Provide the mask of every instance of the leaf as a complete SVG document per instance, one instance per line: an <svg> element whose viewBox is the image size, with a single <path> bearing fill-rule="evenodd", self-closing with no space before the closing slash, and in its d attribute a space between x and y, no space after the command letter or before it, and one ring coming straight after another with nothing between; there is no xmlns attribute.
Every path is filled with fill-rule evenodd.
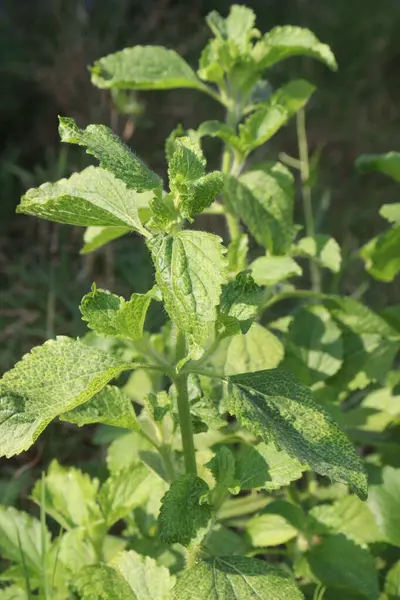
<svg viewBox="0 0 400 600"><path fill-rule="evenodd" d="M116 569L104 564L94 564L85 566L76 573L73 581L74 587L78 593L81 600L136 600L135 595L128 583Z"/></svg>
<svg viewBox="0 0 400 600"><path fill-rule="evenodd" d="M237 482L235 476L235 458L233 454L227 446L219 446L213 458L205 465L211 472L216 482L217 486L225 488L233 493L237 492L236 491Z"/></svg>
<svg viewBox="0 0 400 600"><path fill-rule="evenodd" d="M190 357L196 359L201 358L209 333L209 329L216 321L216 307L219 303L222 284L225 280L226 261L223 255L225 250L221 244L221 238L212 234L198 231L182 231L173 236L155 236L148 241L156 271L156 281L162 293L165 309L180 331L186 334L188 339Z"/></svg>
<svg viewBox="0 0 400 600"><path fill-rule="evenodd" d="M240 144L245 156L258 147L265 143L299 110L305 106L315 89L315 87L305 80L296 80L287 84L278 90L263 104L258 107L243 123L239 125L239 132Z"/></svg>
<svg viewBox="0 0 400 600"><path fill-rule="evenodd" d="M17 208L17 212L37 216L48 220L72 225L89 226L109 226L128 227L143 233L145 231L139 219L136 201L137 192L128 189L124 183L109 172L97 167L89 167L79 173L75 173L68 179L62 179L55 183L46 183L37 188L29 189L21 199L21 203Z"/></svg>
<svg viewBox="0 0 400 600"><path fill-rule="evenodd" d="M236 5L232 5L228 16L225 20L226 31L227 37L235 43L241 53L246 54L249 48L249 42L254 35L254 28L256 17L254 11L246 6Z"/></svg>
<svg viewBox="0 0 400 600"><path fill-rule="evenodd" d="M0 506L0 547L2 559L9 560L21 565L30 572L37 573L42 570L43 562L43 546L49 551L51 543L50 535L46 527L41 525L40 521L24 512L19 511L12 507Z"/></svg>
<svg viewBox="0 0 400 600"><path fill-rule="evenodd" d="M239 272L246 269L247 261L247 257L249 241L247 234L242 233L238 237L234 239L229 243L227 252L228 268L229 272L235 275Z"/></svg>
<svg viewBox="0 0 400 600"><path fill-rule="evenodd" d="M79 254L87 254L94 251L108 243L130 232L130 228L126 227L110 226L91 226L86 229L83 237L84 244Z"/></svg>
<svg viewBox="0 0 400 600"><path fill-rule="evenodd" d="M400 270L400 224L387 230L374 238L361 248L360 255L364 259L368 272L376 279L387 282L393 281Z"/></svg>
<svg viewBox="0 0 400 600"><path fill-rule="evenodd" d="M180 577L173 591L172 600L252 600L258 598L264 600L276 600L280 598L287 600L302 600L303 596L294 583L290 575L276 567L272 567L265 562L257 559L235 556L225 556L208 559L200 562L193 567L184 571Z"/></svg>
<svg viewBox="0 0 400 600"><path fill-rule="evenodd" d="M335 273L340 272L341 262L341 250L336 240L327 235L319 234L312 237L308 236L301 239L294 247L294 256L306 256L315 259L317 263Z"/></svg>
<svg viewBox="0 0 400 600"><path fill-rule="evenodd" d="M274 285L291 277L302 275L302 269L290 256L261 256L251 263L250 268L253 277L257 284L270 286Z"/></svg>
<svg viewBox="0 0 400 600"><path fill-rule="evenodd" d="M314 545L306 554L307 563L314 577L324 585L341 591L346 590L352 591L369 600L378 600L379 594L378 579L373 557L368 550L357 545L343 535L337 535L324 538L321 543Z"/></svg>
<svg viewBox="0 0 400 600"><path fill-rule="evenodd" d="M77 425L80 427L87 424L102 423L110 426L131 429L135 431L139 431L139 425L129 396L119 388L107 385L104 389L84 404L70 411L60 415L60 420L69 422Z"/></svg>
<svg viewBox="0 0 400 600"><path fill-rule="evenodd" d="M260 42L255 45L253 52L253 56L257 61L259 68L265 69L270 67L274 64L292 56L309 56L321 61L333 70L337 69L335 58L329 46L322 44L312 32L307 29L294 26L278 26L267 33Z"/></svg>
<svg viewBox="0 0 400 600"><path fill-rule="evenodd" d="M400 181L400 152L392 152L394 151L383 154L367 154L359 156L356 161L356 166L360 172L366 173L364 172L378 171L393 178L396 181Z"/></svg>
<svg viewBox="0 0 400 600"><path fill-rule="evenodd" d="M298 533L297 529L290 524L287 520L280 515L274 514L263 514L251 518L246 524L246 531L250 538L252 545L256 547L267 547L281 545L297 537Z"/></svg>
<svg viewBox="0 0 400 600"><path fill-rule="evenodd" d="M19 587L13 585L8 587L0 589L0 600L29 600L25 590Z"/></svg>
<svg viewBox="0 0 400 600"><path fill-rule="evenodd" d="M381 207L380 211L380 215L389 221L396 224L400 223L400 203L393 203L391 204L386 204Z"/></svg>
<svg viewBox="0 0 400 600"><path fill-rule="evenodd" d="M144 557L133 551L121 553L113 562L113 566L117 569L130 586L134 594L135 600L168 600L170 597L170 593L174 584L175 578L171 576L168 569L162 566L157 565L156 561L148 556Z"/></svg>
<svg viewBox="0 0 400 600"><path fill-rule="evenodd" d="M159 534L162 541L169 544L178 542L185 546L200 543L202 539L208 530L211 523L211 510L209 505L202 502L209 489L205 481L194 475L190 474L186 474L173 481L170 488L163 498L158 521L159 525Z"/></svg>
<svg viewBox="0 0 400 600"><path fill-rule="evenodd" d="M264 291L254 281L249 271L243 271L237 275L234 280L223 286L219 308L219 316L216 328L221 330L220 336L225 328L227 335L246 333L257 315L258 309L261 304L264 297Z"/></svg>
<svg viewBox="0 0 400 600"><path fill-rule="evenodd" d="M110 380L118 376L125 370L133 369L136 365L125 363L120 359L95 348L63 336L59 336L34 349L15 365L13 369L5 374L0 382L0 454L8 457L28 449L51 421L58 416L86 402L102 389Z"/></svg>
<svg viewBox="0 0 400 600"><path fill-rule="evenodd" d="M261 443L256 446L242 446L237 456L236 463L236 470L235 475L242 490L257 489L276 490L284 486L288 486L291 482L301 478L306 467L300 463L297 459L290 456L283 450L278 450L273 443L266 444Z"/></svg>
<svg viewBox="0 0 400 600"><path fill-rule="evenodd" d="M47 474L43 479L36 482L32 492L32 499L40 506L44 493L46 511L65 529L69 530L75 527L85 527L101 519L101 514L96 503L96 499L99 483L97 479L91 479L89 475L73 467L64 468L54 459L50 464Z"/></svg>
<svg viewBox="0 0 400 600"><path fill-rule="evenodd" d="M181 88L196 88L204 91L204 86L189 65L175 51L167 49L161 46L135 46L106 56L95 62L91 69L92 83L100 88L139 89L155 90Z"/></svg>
<svg viewBox="0 0 400 600"><path fill-rule="evenodd" d="M293 222L293 206L294 196L293 177L289 170L280 163L266 163L259 168L245 173L238 178L229 177L226 184L227 204L228 210L233 213L243 221L259 244L265 247L272 254L285 254L290 247L295 233Z"/></svg>
<svg viewBox="0 0 400 600"><path fill-rule="evenodd" d="M223 140L226 144L239 151L243 150L242 149L242 145L240 139L236 134L234 128L224 123L220 122L216 120L209 120L211 121L206 121L201 124L197 131L198 135L201 137L207 136Z"/></svg>
<svg viewBox="0 0 400 600"><path fill-rule="evenodd" d="M386 577L384 588L385 593L387 594L388 598L387 600L397 600L400 596L400 561L396 562L389 571Z"/></svg>
<svg viewBox="0 0 400 600"><path fill-rule="evenodd" d="M231 555L236 554L243 555L250 551L250 546L247 540L244 539L242 535L240 535L231 529L220 524L218 524L213 526L212 530L205 540L203 546L212 557L223 556L228 553Z"/></svg>
<svg viewBox="0 0 400 600"><path fill-rule="evenodd" d="M82 527L76 527L63 534L59 542L57 553L59 564L61 570L65 569L70 572L71 577L75 576L75 573L84 566L95 563L96 561L96 552L93 545L87 537L87 531Z"/></svg>
<svg viewBox="0 0 400 600"><path fill-rule="evenodd" d="M348 484L362 500L367 498L367 480L362 461L357 455L351 443L328 414L323 411L313 400L311 392L297 381L292 374L280 369L272 369L253 373L241 374L228 377L230 392L227 402L229 411L237 417L240 423L256 436L260 436L267 444L271 435L276 444L321 475L326 475L335 481Z"/></svg>
<svg viewBox="0 0 400 600"><path fill-rule="evenodd" d="M400 514L398 509L400 500L400 470L386 465L382 470L382 482L378 484L371 484L368 505L375 518L380 530L388 542L396 546L400 546Z"/></svg>
<svg viewBox="0 0 400 600"><path fill-rule="evenodd" d="M79 129L73 119L59 116L59 130L61 141L86 147L88 154L92 155L99 161L100 167L110 172L125 183L128 188L140 192L162 189L162 180L152 171L123 143L121 139L113 134L110 128L103 125L90 125L84 130Z"/></svg>
<svg viewBox="0 0 400 600"><path fill-rule="evenodd" d="M98 289L94 283L91 292L84 296L81 302L80 309L82 315L82 319L88 323L89 328L95 330L98 334L136 341L142 338L145 318L151 300L154 295L153 290L145 294L132 294L130 300L126 301L121 297L104 290Z"/></svg>

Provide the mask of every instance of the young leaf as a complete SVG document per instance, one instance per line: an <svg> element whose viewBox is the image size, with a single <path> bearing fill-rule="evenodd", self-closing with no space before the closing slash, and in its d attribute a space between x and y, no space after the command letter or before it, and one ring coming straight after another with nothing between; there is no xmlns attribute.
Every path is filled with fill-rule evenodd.
<svg viewBox="0 0 400 600"><path fill-rule="evenodd" d="M400 500L400 469L395 469L389 466L382 468L382 483L370 485L370 496L368 502L370 508L382 533L389 543L400 547L400 516L398 508Z"/></svg>
<svg viewBox="0 0 400 600"><path fill-rule="evenodd" d="M115 386L107 385L104 389L84 404L75 408L71 411L64 413L59 416L60 420L75 424L80 427L87 424L102 423L106 425L139 431L139 425L129 396L122 390Z"/></svg>
<svg viewBox="0 0 400 600"><path fill-rule="evenodd" d="M126 227L110 226L91 226L86 229L83 238L84 244L80 252L82 254L87 254L96 250L109 242L122 236L130 232L130 228Z"/></svg>
<svg viewBox="0 0 400 600"><path fill-rule="evenodd" d="M243 271L237 275L235 279L222 288L221 298L219 308L219 315L217 323L217 329L225 328L228 335L247 333L257 314L258 309L264 297L264 291L254 281L249 271Z"/></svg>
<svg viewBox="0 0 400 600"><path fill-rule="evenodd" d="M125 370L133 369L135 365L124 362L120 359L95 348L60 335L56 340L51 340L40 346L35 348L10 370L4 376L0 383L0 454L8 457L21 452L30 447L45 428L56 417L86 402L97 393L112 379L118 376Z"/></svg>
<svg viewBox="0 0 400 600"><path fill-rule="evenodd" d="M37 188L29 189L21 199L21 203L17 208L17 212L37 216L52 221L74 225L87 226L109 226L128 227L147 234L139 219L136 201L136 192L128 189L124 183L106 170L96 167L89 167L79 173L75 173L68 179L62 179L55 183L46 183Z"/></svg>
<svg viewBox="0 0 400 600"><path fill-rule="evenodd" d="M99 289L93 284L91 292L84 296L81 302L80 309L82 315L82 319L87 322L89 327L102 335L115 337L124 339L137 340L142 339L145 318L151 299L154 294L153 289L145 294L132 294L130 300L126 301L121 297L104 290Z"/></svg>
<svg viewBox="0 0 400 600"><path fill-rule="evenodd" d="M340 272L341 260L341 252L340 247L336 241L328 235L318 234L312 237L303 237L294 247L293 252L294 256L306 256L315 259L317 263L335 273Z"/></svg>
<svg viewBox="0 0 400 600"><path fill-rule="evenodd" d="M139 192L162 189L162 180L152 171L107 127L103 125L90 125L84 130L79 129L73 119L59 116L59 130L61 141L82 146L87 148L87 153L92 155L98 159L100 167L110 172L125 183L128 188Z"/></svg>
<svg viewBox="0 0 400 600"><path fill-rule="evenodd" d="M221 245L221 239L215 235L198 231L182 231L173 236L155 236L148 241L156 271L156 280L162 294L165 307L170 317L181 331L187 335L189 346L189 353L191 357L197 359L201 357L209 334L209 327L216 321L216 307L219 303L222 284L225 280L226 261L223 255L225 250Z"/></svg>
<svg viewBox="0 0 400 600"><path fill-rule="evenodd" d="M137 89L157 90L179 88L196 88L204 91L204 86L189 65L175 51L159 46L135 46L104 57L94 63L91 70L93 84L100 88Z"/></svg>
<svg viewBox="0 0 400 600"><path fill-rule="evenodd" d="M158 521L159 525L159 533L161 540L165 543L173 543L178 542L187 547L190 543L199 544L208 530L211 523L211 510L209 505L203 502L209 491L208 484L197 476L190 474L186 474L173 481L169 490L165 495L163 499Z"/></svg>
<svg viewBox="0 0 400 600"><path fill-rule="evenodd" d="M392 152L394 151L383 154L360 155L356 161L356 167L362 172L378 171L391 177L396 181L400 181L400 152Z"/></svg>
<svg viewBox="0 0 400 600"><path fill-rule="evenodd" d="M376 279L387 282L393 281L400 270L400 224L387 230L374 238L361 248L360 255L365 261L368 272Z"/></svg>
<svg viewBox="0 0 400 600"><path fill-rule="evenodd" d="M271 567L267 562L256 559L229 555L231 556L216 557L202 561L193 567L184 571L173 590L172 600L252 600L258 598L264 600L276 600L280 598L287 600L302 600L303 596L293 581L290 575L276 567Z"/></svg>
<svg viewBox="0 0 400 600"><path fill-rule="evenodd" d="M290 256L262 256L253 261L249 267L253 277L257 284L262 285L272 286L291 277L302 275L302 269Z"/></svg>
<svg viewBox="0 0 400 600"><path fill-rule="evenodd" d="M337 69L335 58L329 46L322 44L312 32L307 29L293 26L277 26L265 35L261 41L256 44L253 50L253 55L260 69L269 68L274 64L289 57L301 55L312 57L323 62L333 70Z"/></svg>
<svg viewBox="0 0 400 600"><path fill-rule="evenodd" d="M226 34L228 39L232 40L242 54L247 54L249 47L249 42L254 35L254 28L256 17L254 11L248 7L235 4L231 6L229 14L225 21Z"/></svg>
<svg viewBox="0 0 400 600"><path fill-rule="evenodd" d="M238 179L231 177L227 179L226 188L228 209L242 220L260 245L264 246L272 254L285 254L290 247L295 233L293 222L293 208L294 194L293 177L289 170L280 163L266 163L255 170L249 171L242 175Z"/></svg>
<svg viewBox="0 0 400 600"><path fill-rule="evenodd" d="M123 577L127 581L134 593L135 600L168 600L175 581L174 576L171 576L169 570L162 566L157 565L156 561L148 556L142 556L133 551L121 553L113 562L113 565Z"/></svg>
<svg viewBox="0 0 400 600"><path fill-rule="evenodd" d="M95 564L85 566L74 575L73 586L78 593L81 600L137 600L135 595L129 584L119 572L110 566L103 564Z"/></svg>
<svg viewBox="0 0 400 600"><path fill-rule="evenodd" d="M252 545L256 547L269 547L284 544L298 536L298 530L283 517L277 514L261 514L250 519L246 524L246 531L250 538Z"/></svg>
<svg viewBox="0 0 400 600"><path fill-rule="evenodd" d="M230 392L227 402L230 412L236 416L241 424L254 434L261 437L268 443L270 435L277 445L322 475L326 475L335 481L348 484L362 500L367 498L367 480L362 461L357 455L349 440L327 413L314 402L310 391L298 382L292 374L279 369L273 369L257 372L229 376Z"/></svg>

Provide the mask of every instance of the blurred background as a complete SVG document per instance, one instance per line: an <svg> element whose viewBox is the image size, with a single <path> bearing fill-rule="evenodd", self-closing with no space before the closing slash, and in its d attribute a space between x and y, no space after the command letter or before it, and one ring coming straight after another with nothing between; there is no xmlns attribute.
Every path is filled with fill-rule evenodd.
<svg viewBox="0 0 400 600"><path fill-rule="evenodd" d="M164 139L179 122L185 127L196 127L205 119L222 118L221 108L209 98L191 90L112 95L91 86L87 65L105 54L136 44L161 44L178 51L194 68L209 33L203 17L214 8L225 16L231 3L226 0L0 0L0 189L1 223L0 266L2 275L0 315L0 372L8 369L30 348L57 334L77 336L85 331L77 306L93 281L125 295L132 291L146 291L153 282L152 269L141 241L134 236L119 240L94 255L80 256L83 229L57 225L14 213L20 197L27 188L64 177L84 167L90 160L81 148L61 146L57 130L57 114L74 117L82 127L90 123L108 123L160 176L165 173ZM246 4L255 10L261 32L280 24L308 26L322 41L331 45L340 66L336 74L311 59L290 59L271 72L271 85L277 85L295 75L307 78L319 87L306 112L310 152L319 159L315 174L314 200L319 231L333 235L344 247L345 269L340 282L340 292L357 294L379 310L399 298L399 285L376 283L364 271L363 263L355 256L359 247L385 226L377 212L382 203L400 199L400 188L382 175L359 175L353 165L360 153L398 151L400 131L400 1L392 0L250 0ZM297 156L295 125L293 121L264 148L256 159L276 159L281 151ZM210 168L219 166L219 144L206 146ZM216 216L211 227L224 236L223 225ZM303 222L299 204L297 222Z"/></svg>

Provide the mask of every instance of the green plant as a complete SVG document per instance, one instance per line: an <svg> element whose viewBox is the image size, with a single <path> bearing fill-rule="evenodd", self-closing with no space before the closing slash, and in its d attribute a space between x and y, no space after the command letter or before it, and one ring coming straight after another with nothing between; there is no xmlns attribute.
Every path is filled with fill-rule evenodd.
<svg viewBox="0 0 400 600"><path fill-rule="evenodd" d="M118 237L135 231L144 237L155 267L155 287L126 300L94 285L79 307L91 331L82 341L60 336L36 348L2 378L0 391L0 452L8 458L29 448L54 418L80 426L97 423L116 430L107 454L108 478L101 484L75 468L66 469L54 461L31 495L41 508L41 521L10 508L0 510L0 547L12 565L1 578L14 584L3 592L9 597L74 598L176 599L325 598L379 598L379 585L371 545L399 546L399 527L395 510L400 472L372 453L371 466L383 467L367 505L367 474L362 460L334 417L347 428L347 416L353 411L353 424L363 414L354 394L375 388L387 399L395 397L396 373L391 370L400 342L399 327L353 298L323 293L325 278L341 270L340 248L333 238L316 232L312 207L313 161L309 161L303 109L315 88L305 80L295 80L273 92L262 74L276 63L293 55L311 56L336 69L333 53L308 30L279 26L262 37L251 10L235 5L226 19L214 12L206 19L214 36L204 49L197 74L175 52L159 47L135 47L101 59L91 68L94 85L109 89L163 89L187 87L207 93L226 108L226 122L208 121L195 130L175 129L166 142L169 190L165 192L162 180L103 125L91 125L81 131L72 119L60 118L61 140L84 147L101 165L27 191L17 211L64 223L86 226L84 252L89 252ZM262 163L246 171L246 159L297 113L300 158L285 158L300 171L307 236L298 238L299 228L293 222L294 177L282 162ZM229 235L227 248L215 234L184 227L203 213L225 216ZM224 142L221 171L207 172L200 140L208 135ZM162 304L169 318L158 334L148 334L143 326L151 302ZM296 288L286 280L303 273L296 256L309 262L313 290ZM278 320L272 316L272 307L290 298L307 302ZM396 583L398 568L389 552L380 562L390 584ZM249 238L243 224L266 254L249 260ZM52 540L46 526L46 513L63 528ZM386 426L395 425L398 414L387 410ZM357 443L360 428L355 426L351 435ZM122 536L113 528L123 520ZM282 568L272 564L282 555ZM121 377L119 388L109 383Z"/></svg>

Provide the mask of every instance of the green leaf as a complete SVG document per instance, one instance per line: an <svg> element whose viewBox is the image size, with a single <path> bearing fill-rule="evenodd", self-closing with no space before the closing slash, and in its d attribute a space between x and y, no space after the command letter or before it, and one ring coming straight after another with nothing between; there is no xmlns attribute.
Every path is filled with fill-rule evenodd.
<svg viewBox="0 0 400 600"><path fill-rule="evenodd" d="M139 427L130 397L120 389L115 386L108 386L84 404L70 411L60 415L60 420L69 422L77 425L80 427L87 424L102 423L111 426L124 428L138 431Z"/></svg>
<svg viewBox="0 0 400 600"><path fill-rule="evenodd" d="M233 213L243 221L259 244L265 247L272 254L285 254L289 249L295 234L295 229L293 223L293 208L294 194L293 177L289 170L280 163L267 163L256 170L248 171L237 179L232 177L227 178L226 189L228 210Z"/></svg>
<svg viewBox="0 0 400 600"><path fill-rule="evenodd" d="M397 600L400 596L400 561L398 561L389 571L386 577L384 588L384 590L387 596L387 600Z"/></svg>
<svg viewBox="0 0 400 600"><path fill-rule="evenodd" d="M327 45L320 43L317 37L312 32L307 29L294 26L278 26L266 34L260 42L256 44L253 51L253 55L257 62L259 67L263 69L271 67L274 64L292 56L309 56L321 61L334 70L338 69L335 58L331 50Z"/></svg>
<svg viewBox="0 0 400 600"><path fill-rule="evenodd" d="M25 590L17 586L12 585L8 587L0 589L0 600L29 600Z"/></svg>
<svg viewBox="0 0 400 600"><path fill-rule="evenodd" d="M301 239L293 248L293 254L296 256L306 256L314 259L319 264L335 273L340 272L341 262L341 252L340 247L334 239L327 235L319 234L312 237L308 236Z"/></svg>
<svg viewBox="0 0 400 600"><path fill-rule="evenodd" d="M219 316L216 329L221 331L220 336L222 333L225 327L227 335L246 333L249 329L257 314L258 309L261 304L264 297L264 291L254 281L249 271L243 271L237 275L235 279L222 288L221 298L219 308Z"/></svg>
<svg viewBox="0 0 400 600"><path fill-rule="evenodd" d="M94 330L98 334L136 341L142 338L145 318L151 299L154 295L153 289L146 294L132 294L130 300L126 301L121 297L104 290L98 289L94 283L91 292L84 296L81 302L80 309L82 315L82 319L88 323L89 328Z"/></svg>
<svg viewBox="0 0 400 600"><path fill-rule="evenodd" d="M266 444L261 443L256 446L242 446L237 456L236 463L236 470L235 475L242 490L253 489L265 489L269 491L278 489L284 486L288 486L291 482L301 478L306 467L299 462L296 458L289 456L284 450L278 450L273 443Z"/></svg>
<svg viewBox="0 0 400 600"><path fill-rule="evenodd" d="M235 477L235 458L233 454L227 446L219 446L214 456L205 466L211 471L218 486L230 490L234 493L239 490L235 489L238 483Z"/></svg>
<svg viewBox="0 0 400 600"><path fill-rule="evenodd" d="M161 46L135 46L104 57L94 63L91 69L92 83L98 87L108 89L112 88L127 89L140 89L155 90L179 88L196 88L204 91L204 86L189 65L175 51L167 49Z"/></svg>
<svg viewBox="0 0 400 600"><path fill-rule="evenodd" d="M94 564L85 566L76 573L73 582L74 588L78 593L81 600L136 600L136 597L128 583L116 569L104 564Z"/></svg>
<svg viewBox="0 0 400 600"><path fill-rule="evenodd" d="M226 555L228 552L230 555L234 554L243 555L250 551L250 546L247 540L245 540L243 536L228 528L220 524L217 524L213 526L212 530L204 542L203 545L206 551L213 557Z"/></svg>
<svg viewBox="0 0 400 600"><path fill-rule="evenodd" d="M87 254L122 236L130 232L130 228L126 227L110 226L89 226L86 230L83 237L84 244L79 254Z"/></svg>
<svg viewBox="0 0 400 600"><path fill-rule="evenodd" d="M391 222L396 224L400 223L400 203L393 203L391 204L386 204L382 206L379 212L381 216Z"/></svg>
<svg viewBox="0 0 400 600"><path fill-rule="evenodd" d="M201 124L197 131L198 135L201 137L207 136L223 140L226 144L239 151L243 150L240 138L236 134L235 130L230 126L224 123L220 122L216 120L209 120L211 121L206 121Z"/></svg>
<svg viewBox="0 0 400 600"><path fill-rule="evenodd" d="M95 563L97 558L95 548L87 536L87 530L82 527L76 527L63 534L59 542L57 552L60 569L69 571L73 578L76 572L84 566Z"/></svg>
<svg viewBox="0 0 400 600"><path fill-rule="evenodd" d="M229 272L235 275L239 272L245 270L247 265L247 255L248 251L249 241L247 234L242 233L236 238L231 241L228 246L227 254L228 264L228 268Z"/></svg>
<svg viewBox="0 0 400 600"><path fill-rule="evenodd" d="M172 600L252 600L258 598L264 600L276 600L280 598L287 600L302 600L303 596L294 583L290 575L276 567L272 567L264 561L251 558L235 556L222 556L202 561L193 567L184 571L180 577L173 591Z"/></svg>
<svg viewBox="0 0 400 600"><path fill-rule="evenodd" d="M92 155L99 161L100 167L110 172L125 183L128 188L140 192L162 189L162 180L152 171L116 136L112 133L111 129L103 125L90 125L84 130L80 130L72 118L59 117L59 130L61 141L86 147L88 154Z"/></svg>
<svg viewBox="0 0 400 600"><path fill-rule="evenodd" d="M89 167L79 173L75 173L68 179L62 179L55 183L46 183L37 188L30 188L22 198L21 203L17 208L17 212L37 216L48 220L72 225L89 226L110 226L127 227L146 233L139 219L136 201L137 192L128 189L124 183L109 172L97 167Z"/></svg>
<svg viewBox="0 0 400 600"><path fill-rule="evenodd" d="M254 35L254 28L256 16L253 10L245 6L237 5L232 5L228 16L225 20L226 34L228 38L233 41L241 53L246 54L249 48L249 42Z"/></svg>
<svg viewBox="0 0 400 600"><path fill-rule="evenodd" d="M376 279L387 282L393 281L400 270L400 224L387 230L374 238L361 248L360 255L364 259L368 272Z"/></svg>
<svg viewBox="0 0 400 600"><path fill-rule="evenodd" d="M312 305L297 311L285 337L286 345L286 352L285 367L296 375L302 383L309 386L325 380L338 372L343 362L343 345L341 331L327 309L322 306Z"/></svg>
<svg viewBox="0 0 400 600"><path fill-rule="evenodd" d="M200 231L182 231L173 236L155 236L148 241L156 271L156 280L162 294L165 308L179 330L187 335L189 346L189 357L196 359L201 357L209 335L210 328L216 321L216 307L219 303L222 284L225 280L226 261L223 255L225 251L218 236Z"/></svg>
<svg viewBox="0 0 400 600"><path fill-rule="evenodd" d="M40 346L35 348L8 372L4 376L0 383L0 454L8 457L28 449L51 421L58 416L86 402L102 389L110 380L118 376L125 370L133 369L135 365L124 362L120 359L95 348L60 335L56 340L51 340Z"/></svg>
<svg viewBox="0 0 400 600"><path fill-rule="evenodd" d="M253 277L257 284L271 286L292 277L302 275L302 269L290 256L261 256L251 263L250 268Z"/></svg>
<svg viewBox="0 0 400 600"><path fill-rule="evenodd" d="M362 500L367 498L367 480L362 461L357 455L351 443L328 414L323 411L313 400L311 392L297 381L291 373L277 369L256 372L236 375L228 377L230 392L227 402L229 411L237 417L240 423L255 435L260 436L268 443L270 435L277 445L321 475L326 475L335 481L348 484Z"/></svg>
<svg viewBox="0 0 400 600"><path fill-rule="evenodd" d="M378 171L391 177L396 181L400 181L400 152L392 152L394 151L383 154L368 154L359 156L356 161L356 167L362 172Z"/></svg>
<svg viewBox="0 0 400 600"><path fill-rule="evenodd" d="M382 482L378 484L372 484L370 487L370 493L368 501L369 506L383 535L384 535L388 542L396 546L400 546L400 513L398 509L400 501L400 470L389 466L382 468Z"/></svg>
<svg viewBox="0 0 400 600"><path fill-rule="evenodd" d="M208 494L209 490L208 486L205 481L194 475L190 474L186 474L173 481L170 488L163 498L158 521L159 525L159 534L162 541L169 544L178 542L187 547L190 543L199 544L207 532L211 523L211 510L209 505L204 502L204 498Z"/></svg>
<svg viewBox="0 0 400 600"><path fill-rule="evenodd" d="M250 538L252 545L256 547L267 547L281 545L298 536L298 530L294 527L283 517L277 514L263 514L252 518L246 523L246 531Z"/></svg>
<svg viewBox="0 0 400 600"><path fill-rule="evenodd" d="M101 519L101 514L96 503L96 499L99 483L97 479L91 479L89 475L73 467L64 468L57 461L53 460L44 479L37 481L32 492L32 498L40 506L44 492L46 510L64 529L69 530L75 527L84 527Z"/></svg>
<svg viewBox="0 0 400 600"><path fill-rule="evenodd" d="M153 558L142 556L133 551L121 553L113 562L113 566L117 569L130 586L134 594L135 600L169 600L171 591L175 582L175 578L171 576L168 569L163 566L159 566Z"/></svg>
<svg viewBox="0 0 400 600"><path fill-rule="evenodd" d="M304 107L315 89L315 87L305 80L296 80L287 84L278 90L269 98L267 102L259 106L254 113L249 116L243 123L239 125L239 133L240 143L245 155L267 142L298 110Z"/></svg>
<svg viewBox="0 0 400 600"><path fill-rule="evenodd" d="M51 543L50 535L46 527L41 525L40 521L24 512L19 511L12 507L0 506L0 552L2 559L9 560L21 565L31 573L37 573L42 570L43 562L43 546L49 551Z"/></svg>
<svg viewBox="0 0 400 600"><path fill-rule="evenodd" d="M343 535L327 536L322 542L313 546L306 554L307 563L315 579L324 585L336 589L339 598L343 590L349 590L368 600L378 600L379 596L378 579L374 559L367 549L360 547Z"/></svg>

